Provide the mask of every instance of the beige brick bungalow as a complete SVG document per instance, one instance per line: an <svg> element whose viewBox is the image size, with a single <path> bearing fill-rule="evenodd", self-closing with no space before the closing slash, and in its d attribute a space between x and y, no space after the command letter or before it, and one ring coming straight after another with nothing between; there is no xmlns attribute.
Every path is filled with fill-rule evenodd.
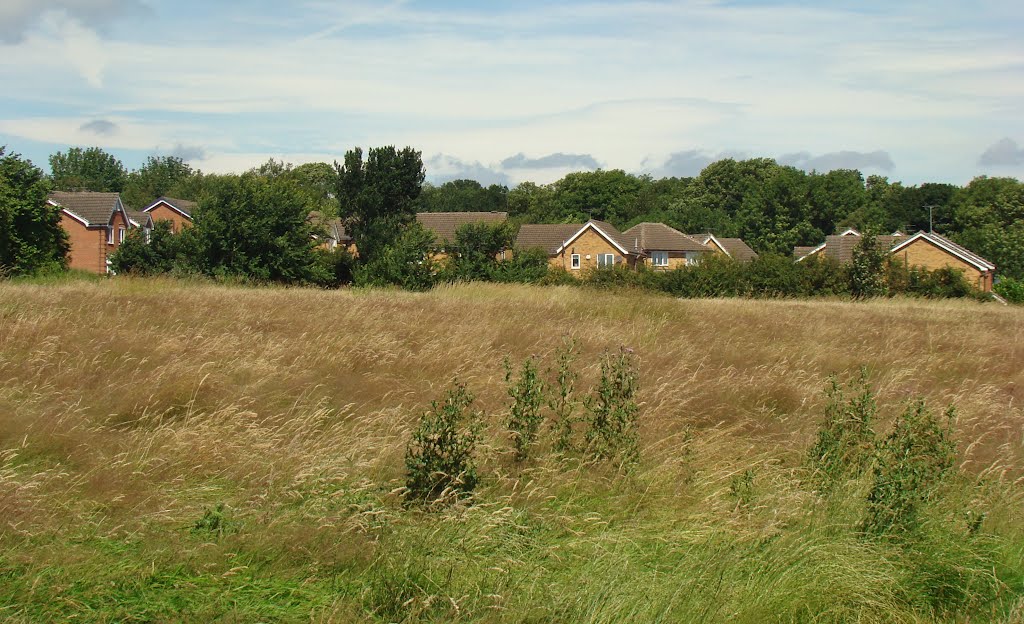
<svg viewBox="0 0 1024 624"><path fill-rule="evenodd" d="M516 249L540 248L545 250L549 257L549 266L562 268L574 275L579 275L582 270L620 265L635 267L641 255L641 251L634 246L612 225L601 221L591 220L584 224L525 224L521 226L515 242Z"/></svg>
<svg viewBox="0 0 1024 624"><path fill-rule="evenodd" d="M941 235L934 232L920 231L912 235L898 233L874 237L877 247L908 267L920 267L931 270L947 267L962 271L967 281L976 288L985 292L991 291L996 267L992 263ZM826 237L826 241L815 247L794 247L794 255L798 262L813 256L827 257L842 263L851 262L853 251L861 241L861 234L852 229L839 234Z"/></svg>
<svg viewBox="0 0 1024 624"><path fill-rule="evenodd" d="M662 223L643 222L622 233L622 238L633 243L633 248L640 251L639 263L655 270L669 270L682 266L696 264L706 254L716 253L712 248Z"/></svg>

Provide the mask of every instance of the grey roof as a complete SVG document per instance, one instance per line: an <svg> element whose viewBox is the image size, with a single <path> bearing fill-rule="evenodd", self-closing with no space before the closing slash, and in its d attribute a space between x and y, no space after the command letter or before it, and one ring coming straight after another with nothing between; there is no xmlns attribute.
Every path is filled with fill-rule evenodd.
<svg viewBox="0 0 1024 624"><path fill-rule="evenodd" d="M341 219L339 218L325 219L320 211L311 211L307 217L307 221L312 224L321 227L325 230L327 237L341 243L348 243L352 241L352 237L348 235Z"/></svg>
<svg viewBox="0 0 1024 624"><path fill-rule="evenodd" d="M627 249L638 246L642 252L656 251L705 252L712 251L709 247L667 225L660 223L644 222L634 226L622 233L622 238L631 243Z"/></svg>
<svg viewBox="0 0 1024 624"><path fill-rule="evenodd" d="M811 252L817 248L817 246L796 246L793 251L793 255L795 259L800 259L806 256Z"/></svg>
<svg viewBox="0 0 1024 624"><path fill-rule="evenodd" d="M426 229L432 231L439 242L450 242L454 240L457 229L464 224L475 223L499 224L505 222L508 216L508 212L422 212L416 214L416 220Z"/></svg>
<svg viewBox="0 0 1024 624"><path fill-rule="evenodd" d="M911 236L899 233L891 235L882 235L874 237L877 248L887 253L914 239L923 239L941 248L944 247L969 262L984 270L991 270L995 268L992 263L938 233L921 231ZM826 237L824 245L817 253L844 263L852 261L853 251L861 240L860 236L846 235L831 235ZM794 254L798 260L808 256L813 251L822 246L809 248L799 247L794 248Z"/></svg>
<svg viewBox="0 0 1024 624"><path fill-rule="evenodd" d="M926 232L922 231L915 235L941 247L945 246L980 268L984 268L988 270L995 270L995 265L982 257L941 235L934 232ZM895 242L892 247L894 248L914 237L904 237L903 239Z"/></svg>
<svg viewBox="0 0 1024 624"><path fill-rule="evenodd" d="M153 224L151 215L145 212L126 209L125 211L129 219L139 224L140 227L151 228Z"/></svg>
<svg viewBox="0 0 1024 624"><path fill-rule="evenodd" d="M143 210L147 212L161 202L168 204L180 212L184 213L190 217L194 215L195 208L197 207L197 202L163 196L161 196L146 208Z"/></svg>
<svg viewBox="0 0 1024 624"><path fill-rule="evenodd" d="M525 224L521 226L514 245L519 248L544 248L550 256L589 224L595 227L611 240L629 253L637 253L632 242L628 239L612 225L606 222L595 220L591 220L583 224Z"/></svg>
<svg viewBox="0 0 1024 624"><path fill-rule="evenodd" d="M818 253L842 263L847 263L852 261L854 249L860 244L862 237L851 235L828 235L825 241L825 247ZM887 252L902 241L906 240L907 236L884 235L875 237L875 243L878 249Z"/></svg>
<svg viewBox="0 0 1024 624"><path fill-rule="evenodd" d="M107 226L113 213L120 202L119 193L108 193L84 191L80 192L61 192L50 193L49 199L63 208L86 222L88 227Z"/></svg>

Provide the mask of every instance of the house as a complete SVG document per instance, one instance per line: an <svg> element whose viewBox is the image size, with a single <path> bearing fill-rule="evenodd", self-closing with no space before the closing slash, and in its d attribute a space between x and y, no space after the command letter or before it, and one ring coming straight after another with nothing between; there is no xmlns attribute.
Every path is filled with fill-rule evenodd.
<svg viewBox="0 0 1024 624"><path fill-rule="evenodd" d="M692 234L686 235L698 242L710 248L713 253L722 254L741 262L747 262L757 258L759 255L740 238L719 238L710 233L705 233L701 234Z"/></svg>
<svg viewBox="0 0 1024 624"><path fill-rule="evenodd" d="M454 242L457 230L464 225L475 224L502 225L507 221L507 212L488 211L490 212L422 212L416 214L416 221L425 229L433 233L438 251L430 255L434 261L441 261L447 258L446 248ZM499 258L504 259L504 250L499 253Z"/></svg>
<svg viewBox="0 0 1024 624"><path fill-rule="evenodd" d="M549 255L549 266L562 268L577 276L582 269L602 268L620 265L635 267L642 254L639 249L634 246L612 225L601 221L591 220L584 224L525 224L521 226L515 242L516 249L541 248Z"/></svg>
<svg viewBox="0 0 1024 624"><path fill-rule="evenodd" d="M319 211L311 211L307 218L308 222L322 229L322 233L314 234L313 238L320 241L316 248L332 251L342 248L355 256L356 250L354 240L347 232L340 218L325 219Z"/></svg>
<svg viewBox="0 0 1024 624"><path fill-rule="evenodd" d="M166 197L160 197L142 211L151 215L154 222L163 220L171 222L171 232L180 232L182 227L191 225L197 202Z"/></svg>
<svg viewBox="0 0 1024 624"><path fill-rule="evenodd" d="M704 254L714 253L712 248L662 223L643 222L634 226L622 233L622 238L632 243L632 248L641 252L637 262L657 270L669 270L680 266L696 264Z"/></svg>
<svg viewBox="0 0 1024 624"><path fill-rule="evenodd" d="M121 245L130 229L140 227L145 231L147 238L153 222L149 214L130 210L124 206L118 193L83 192L57 192L49 194L48 203L60 209L61 225L67 233L70 245L69 256L69 268L104 274L109 271L108 257Z"/></svg>
<svg viewBox="0 0 1024 624"><path fill-rule="evenodd" d="M986 292L991 291L996 267L992 263L941 235L934 232L920 231L913 235L907 235L900 232L875 237L875 244L887 254L908 267L920 267L931 270L947 267L962 271L967 281L980 290ZM794 255L799 263L806 258L819 255L844 263L852 261L853 251L862 239L861 234L854 231L847 231L842 234L827 237L825 242L813 248L801 247L794 248Z"/></svg>
<svg viewBox="0 0 1024 624"><path fill-rule="evenodd" d="M497 225L505 223L508 217L508 212L422 212L416 214L416 221L427 230L434 233L438 246L442 248L455 240L456 231L462 226L471 223Z"/></svg>

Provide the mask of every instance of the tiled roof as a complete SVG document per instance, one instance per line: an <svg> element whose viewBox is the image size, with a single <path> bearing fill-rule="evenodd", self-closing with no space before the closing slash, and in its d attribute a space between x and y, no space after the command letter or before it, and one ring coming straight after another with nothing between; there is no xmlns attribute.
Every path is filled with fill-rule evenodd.
<svg viewBox="0 0 1024 624"><path fill-rule="evenodd" d="M166 203L190 218L194 215L195 208L197 207L197 203L193 201L173 198L161 196L144 210L147 212L161 202Z"/></svg>
<svg viewBox="0 0 1024 624"><path fill-rule="evenodd" d="M457 229L464 224L475 223L499 224L505 222L508 216L507 212L422 212L416 214L416 219L424 228L433 232L439 242L450 242L454 240Z"/></svg>
<svg viewBox="0 0 1024 624"><path fill-rule="evenodd" d="M733 258L739 261L748 261L757 258L759 255L740 238L716 238Z"/></svg>
<svg viewBox="0 0 1024 624"><path fill-rule="evenodd" d="M955 255L959 255L964 260L982 270L995 270L995 265L980 256L945 237L934 232L928 232L920 231L912 237L905 237L893 244L892 251L915 238L922 238L932 243L941 248L945 247Z"/></svg>
<svg viewBox="0 0 1024 624"><path fill-rule="evenodd" d="M826 237L825 246L820 253L841 263L847 263L852 261L854 248L862 241L862 236L846 235L831 235ZM907 240L905 236L884 235L875 237L875 242L879 250L887 252L902 241Z"/></svg>
<svg viewBox="0 0 1024 624"><path fill-rule="evenodd" d="M631 249L638 246L643 252L654 251L710 251L710 248L694 239L685 235L671 227L661 223L644 222L636 225L622 233L622 238L631 244L626 249Z"/></svg>
<svg viewBox="0 0 1024 624"><path fill-rule="evenodd" d="M584 226L581 224L523 224L520 228L514 246L519 249L540 248L545 250L549 255L554 254L559 247L569 238L578 232Z"/></svg>
<svg viewBox="0 0 1024 624"><path fill-rule="evenodd" d="M125 211L129 219L139 225L139 227L152 227L152 218L150 214L145 212L126 209Z"/></svg>
<svg viewBox="0 0 1024 624"><path fill-rule="evenodd" d="M312 224L324 228L327 236L336 241L342 243L348 243L352 241L352 237L348 235L341 219L335 218L325 220L321 212L317 211L311 211L307 217L307 221Z"/></svg>
<svg viewBox="0 0 1024 624"><path fill-rule="evenodd" d="M86 222L89 227L106 226L109 222L111 216L119 202L119 193L114 193L86 192L54 192L49 195L49 199L63 208Z"/></svg>

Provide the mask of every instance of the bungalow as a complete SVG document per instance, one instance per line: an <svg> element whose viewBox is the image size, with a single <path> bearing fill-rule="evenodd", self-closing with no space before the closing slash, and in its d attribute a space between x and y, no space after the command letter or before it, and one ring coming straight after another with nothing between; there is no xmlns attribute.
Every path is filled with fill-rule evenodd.
<svg viewBox="0 0 1024 624"><path fill-rule="evenodd" d="M150 205L143 209L143 212L150 214L154 222L163 220L170 221L172 232L180 232L182 227L191 225L197 203L192 201L165 197L160 197Z"/></svg>
<svg viewBox="0 0 1024 624"><path fill-rule="evenodd" d="M129 210L124 206L118 193L80 192L56 192L49 195L48 203L59 208L61 215L61 225L67 233L70 245L69 256L69 268L104 274L109 271L109 257L125 239L128 231L133 228L142 228L148 236L153 224L150 214Z"/></svg>
<svg viewBox="0 0 1024 624"><path fill-rule="evenodd" d="M540 248L545 250L549 257L549 266L560 267L577 276L582 269L610 267L620 265L635 267L641 256L640 250L635 246L630 245L624 235L610 224L592 219L584 224L525 224L521 226L514 245L518 249Z"/></svg>
<svg viewBox="0 0 1024 624"><path fill-rule="evenodd" d="M698 242L710 248L713 253L725 255L741 262L748 262L758 257L758 254L740 238L719 238L710 233L705 233L701 234L692 234L686 235Z"/></svg>
<svg viewBox="0 0 1024 624"><path fill-rule="evenodd" d="M468 224L477 224L500 225L506 223L508 216L507 212L488 211L490 212L422 212L416 214L416 221L425 229L433 233L437 247L439 251L432 255L433 259L439 261L443 260L448 256L444 249L454 242L457 230L461 227ZM504 256L504 251L499 255Z"/></svg>
<svg viewBox="0 0 1024 624"><path fill-rule="evenodd" d="M319 241L318 248L330 251L334 251L340 248L345 250L352 254L356 254L356 249L353 238L348 234L340 218L325 219L320 211L311 211L306 220L313 225L321 228L321 233L314 234L313 238Z"/></svg>
<svg viewBox="0 0 1024 624"><path fill-rule="evenodd" d="M970 284L985 292L991 291L995 269L995 265L945 237L934 232L920 231L909 236L900 232L875 237L875 242L878 247L908 267L921 267L931 270L948 267L962 271ZM797 262L818 255L846 263L852 260L854 250L861 240L861 234L852 229L842 234L827 237L825 242L815 247L795 247L794 252Z"/></svg>
<svg viewBox="0 0 1024 624"><path fill-rule="evenodd" d="M712 248L662 223L643 222L622 233L622 238L633 243L633 248L640 251L638 263L649 266L657 270L669 270L679 266L696 264L704 254L714 253Z"/></svg>

